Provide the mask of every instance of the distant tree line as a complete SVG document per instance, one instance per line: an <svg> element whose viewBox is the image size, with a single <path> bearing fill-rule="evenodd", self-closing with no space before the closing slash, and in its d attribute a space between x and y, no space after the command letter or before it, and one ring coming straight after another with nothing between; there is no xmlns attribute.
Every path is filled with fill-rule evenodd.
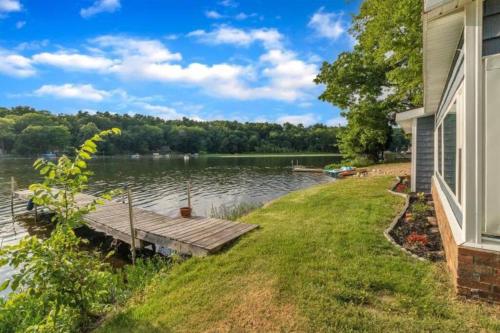
<svg viewBox="0 0 500 333"><path fill-rule="evenodd" d="M106 155L136 153L145 154L155 152L166 153L170 152L189 153L246 153L250 152L269 153L296 152L338 152L337 141L338 127L330 127L320 124L307 127L287 123L282 125L273 123L242 123L234 121L196 121L185 118L181 120L166 120L156 117L140 115L131 116L100 112L93 114L86 112L79 112L73 115L63 114L55 115L47 111L42 111L20 106L12 108L0 108L0 149L5 153L24 155L32 155L48 152L70 152L85 140L102 130L112 128L122 128L122 134L103 143L99 150Z"/></svg>

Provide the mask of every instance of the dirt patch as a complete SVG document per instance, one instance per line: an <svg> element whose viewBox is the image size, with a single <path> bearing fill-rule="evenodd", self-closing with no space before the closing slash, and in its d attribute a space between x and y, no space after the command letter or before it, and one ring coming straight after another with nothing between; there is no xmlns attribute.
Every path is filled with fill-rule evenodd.
<svg viewBox="0 0 500 333"><path fill-rule="evenodd" d="M435 261L443 261L444 255L441 238L435 215L435 212L431 194L419 194L411 193L409 199L409 205L408 209L390 232L390 236L401 246L420 257Z"/></svg>
<svg viewBox="0 0 500 333"><path fill-rule="evenodd" d="M209 329L204 332L284 332L282 331L290 332L299 331L298 317L295 305L281 302L277 299L277 290L273 287L274 283L260 279L257 284L255 280L247 284L241 284L240 292L236 295L232 295L234 307L223 320L216 323Z"/></svg>
<svg viewBox="0 0 500 333"><path fill-rule="evenodd" d="M396 176L401 176L410 175L411 171L411 163L392 163L390 164L379 164L371 166L366 167L369 176L389 175Z"/></svg>

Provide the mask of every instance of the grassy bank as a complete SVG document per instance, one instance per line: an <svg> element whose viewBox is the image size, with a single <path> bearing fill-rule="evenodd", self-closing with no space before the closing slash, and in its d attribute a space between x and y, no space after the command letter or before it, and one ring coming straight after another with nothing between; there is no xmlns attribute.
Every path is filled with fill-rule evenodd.
<svg viewBox="0 0 500 333"><path fill-rule="evenodd" d="M146 290L132 299L125 308L111 315L100 328L98 332L125 332L272 331L349 332L356 331L371 332L394 331L414 332L431 331L447 332L496 331L500 329L497 314L492 306L454 301L448 276L443 264L424 263L411 258L394 248L384 237L382 232L403 204L403 199L392 195L386 191L394 178L386 176L361 179L351 179L323 185L290 194L244 217L245 222L261 224L261 228L247 236L225 252L206 258L193 258L156 277Z"/></svg>

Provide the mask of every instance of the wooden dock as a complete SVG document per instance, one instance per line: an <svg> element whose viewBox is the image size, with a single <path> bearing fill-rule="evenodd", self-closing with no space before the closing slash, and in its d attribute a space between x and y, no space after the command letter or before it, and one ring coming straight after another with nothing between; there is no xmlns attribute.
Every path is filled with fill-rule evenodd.
<svg viewBox="0 0 500 333"><path fill-rule="evenodd" d="M242 223L206 217L174 218L159 214L142 208L133 207L133 216L136 247L142 247L148 244L153 244L157 246L162 246L181 253L198 256L204 256L218 251L226 244L236 239L242 235L258 227L258 225ZM85 215L84 220L88 227L129 244L132 244L132 240L129 215L129 204L116 201L108 201L103 205L98 205L95 211ZM86 194L79 194L76 198L78 204L84 204L92 201L96 197ZM28 190L14 192L17 197L27 201L32 196L32 192Z"/></svg>
<svg viewBox="0 0 500 333"><path fill-rule="evenodd" d="M294 166L292 170L294 172L301 172L318 173L323 173L324 171L324 169L316 168L311 168L300 166Z"/></svg>

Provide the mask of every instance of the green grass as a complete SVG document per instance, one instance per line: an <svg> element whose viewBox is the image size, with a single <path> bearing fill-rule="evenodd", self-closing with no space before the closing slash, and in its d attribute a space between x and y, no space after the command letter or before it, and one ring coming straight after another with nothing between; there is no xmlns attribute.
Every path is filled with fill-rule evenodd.
<svg viewBox="0 0 500 333"><path fill-rule="evenodd" d="M222 253L205 258L192 258L176 266L172 270L158 274L144 291L131 299L125 307L111 314L100 327L99 332L150 332L249 331L268 332L272 331L343 332L492 332L500 330L499 317L493 306L455 300L444 264L434 264L415 260L392 246L383 236L383 231L403 205L403 199L389 194L386 190L394 180L389 177L375 177L360 179L350 179L319 186L290 194L244 217L242 221L260 224L261 228L244 237L236 244Z"/></svg>

